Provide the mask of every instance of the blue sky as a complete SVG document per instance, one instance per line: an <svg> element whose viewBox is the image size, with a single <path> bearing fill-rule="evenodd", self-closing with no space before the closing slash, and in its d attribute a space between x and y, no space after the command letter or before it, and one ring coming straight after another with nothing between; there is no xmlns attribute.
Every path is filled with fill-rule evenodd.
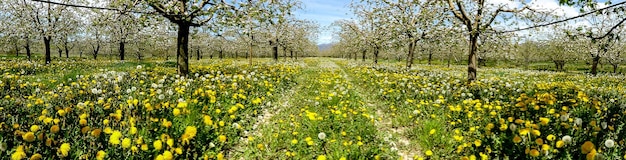
<svg viewBox="0 0 626 160"><path fill-rule="evenodd" d="M351 3L351 0L302 0L304 10L300 10L295 13L298 18L312 20L317 22L320 26L320 34L317 43L319 44L326 43L330 43L332 39L332 32L326 27L333 23L334 21L342 19L349 19L353 16L349 8L349 4Z"/></svg>

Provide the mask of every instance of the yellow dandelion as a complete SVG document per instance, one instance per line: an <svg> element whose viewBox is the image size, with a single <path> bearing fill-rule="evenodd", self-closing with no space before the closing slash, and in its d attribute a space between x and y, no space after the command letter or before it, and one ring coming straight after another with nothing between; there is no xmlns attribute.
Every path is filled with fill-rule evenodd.
<svg viewBox="0 0 626 160"><path fill-rule="evenodd" d="M71 149L71 147L69 143L64 143L60 146L59 151L61 153L62 157L64 157L68 156L69 152Z"/></svg>
<svg viewBox="0 0 626 160"><path fill-rule="evenodd" d="M430 150L427 150L425 153L426 156L432 156L433 154L434 153Z"/></svg>
<svg viewBox="0 0 626 160"><path fill-rule="evenodd" d="M28 132L22 135L23 140L29 142L33 142L35 140L35 136L33 132Z"/></svg>
<svg viewBox="0 0 626 160"><path fill-rule="evenodd" d="M97 160L104 160L104 159L107 155L108 154L104 151L101 150L97 152L96 157Z"/></svg>
<svg viewBox="0 0 626 160"><path fill-rule="evenodd" d="M114 144L112 145L117 145L121 143L120 138L121 140L122 134L120 131L114 131L111 135L109 139L109 143Z"/></svg>
<svg viewBox="0 0 626 160"><path fill-rule="evenodd" d="M122 141L122 148L129 148L131 146L132 140L128 138L124 138Z"/></svg>
<svg viewBox="0 0 626 160"><path fill-rule="evenodd" d="M581 150L583 154L585 154L589 153L593 150L595 150L595 146L592 142L588 141L587 141L581 146Z"/></svg>
<svg viewBox="0 0 626 160"><path fill-rule="evenodd" d="M226 141L226 136L222 135L220 135L219 137L218 135L218 140L223 143Z"/></svg>
<svg viewBox="0 0 626 160"><path fill-rule="evenodd" d="M161 150L162 148L162 141L161 140L157 140L153 142L153 147L157 150Z"/></svg>
<svg viewBox="0 0 626 160"><path fill-rule="evenodd" d="M522 138L516 135L513 139L513 142L516 143L520 143L522 140Z"/></svg>

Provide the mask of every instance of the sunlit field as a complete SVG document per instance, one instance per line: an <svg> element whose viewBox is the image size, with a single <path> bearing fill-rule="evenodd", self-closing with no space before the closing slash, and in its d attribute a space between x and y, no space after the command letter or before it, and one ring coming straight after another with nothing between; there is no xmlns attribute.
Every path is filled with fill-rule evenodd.
<svg viewBox="0 0 626 160"><path fill-rule="evenodd" d="M589 158L620 159L625 157L624 138L626 92L623 84L624 76L603 75L594 77L578 73L562 73L513 69L481 68L481 78L470 85L466 84L463 66L417 65L408 71L401 63L384 62L378 65L343 59L309 58L297 61L277 62L267 59L255 59L253 65L249 65L247 60L206 60L195 62L188 77L177 76L175 65L161 61L136 62L100 61L54 62L50 65L24 62L1 62L0 148L2 159L62 159L202 159L397 159L401 158L432 159L581 159Z"/></svg>

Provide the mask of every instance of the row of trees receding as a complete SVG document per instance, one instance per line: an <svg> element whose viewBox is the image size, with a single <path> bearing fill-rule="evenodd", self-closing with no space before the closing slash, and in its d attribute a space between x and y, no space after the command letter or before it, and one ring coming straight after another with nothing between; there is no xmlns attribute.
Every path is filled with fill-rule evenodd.
<svg viewBox="0 0 626 160"><path fill-rule="evenodd" d="M73 0L48 1L44 0L17 0L0 2L0 40L5 52L11 52L18 56L24 48L29 62L35 51L43 52L46 64L51 63L53 49L58 48L59 57L74 55L81 57L85 54L96 60L103 50L108 48L108 55L115 54L115 59L126 60L128 52L133 53L139 59L160 56L169 58L172 53L176 53L179 74L186 75L189 71L189 60L193 55L189 53L195 50L197 60L207 53L211 58L216 57L222 58L229 54L235 57L242 56L248 58L271 55L278 61L280 47L286 57L288 52L292 57L312 55L318 50L313 39L316 39L318 26L313 22L296 18L293 12L302 8L300 2L295 0L263 0L259 1L237 0L230 1L214 0L96 0L89 1Z"/></svg>
<svg viewBox="0 0 626 160"><path fill-rule="evenodd" d="M451 60L458 61L465 58L468 68L468 81L471 82L477 79L476 75L478 66L488 59L509 62L516 62L525 66L532 62L553 62L557 70L562 70L566 62L577 61L589 61L592 75L597 74L597 66L603 58L617 70L619 64L624 63L620 53L626 45L622 39L622 24L626 19L624 2L613 4L609 2L598 2L585 0L575 1L560 1L561 5L581 8L581 13L592 12L592 13L570 18L564 16L564 11L553 8L545 8L536 2L520 1L512 1L508 3L490 3L484 0L426 0L422 1L400 0L361 0L352 2L351 7L356 19L336 21L333 25L338 28L336 34L339 40L330 51L333 56L357 59L358 54L364 61L369 53L376 64L382 53L387 59L402 59L406 61L406 67L410 69L416 57L426 59L429 65L433 59L447 60L449 66ZM524 29L515 29L523 26L529 27Z"/></svg>

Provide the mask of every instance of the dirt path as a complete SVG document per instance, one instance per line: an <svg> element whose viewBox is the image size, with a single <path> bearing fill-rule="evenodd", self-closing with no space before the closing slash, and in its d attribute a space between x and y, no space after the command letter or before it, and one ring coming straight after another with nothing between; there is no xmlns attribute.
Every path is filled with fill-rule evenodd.
<svg viewBox="0 0 626 160"><path fill-rule="evenodd" d="M406 137L404 135L405 128L396 128L392 127L392 122L388 115L381 109L385 104L379 101L376 101L377 98L369 92L365 91L363 87L359 85L354 84L355 81L348 75L344 69L340 67L333 61L328 61L328 63L333 63L326 66L332 66L339 67L343 75L342 76L348 80L354 86L356 86L355 89L364 100L365 104L370 108L376 110L376 119L375 124L377 127L381 137L390 146L392 151L397 151L398 156L399 156L404 160L413 160L414 155L423 155L418 146L418 144L411 144L411 141Z"/></svg>

